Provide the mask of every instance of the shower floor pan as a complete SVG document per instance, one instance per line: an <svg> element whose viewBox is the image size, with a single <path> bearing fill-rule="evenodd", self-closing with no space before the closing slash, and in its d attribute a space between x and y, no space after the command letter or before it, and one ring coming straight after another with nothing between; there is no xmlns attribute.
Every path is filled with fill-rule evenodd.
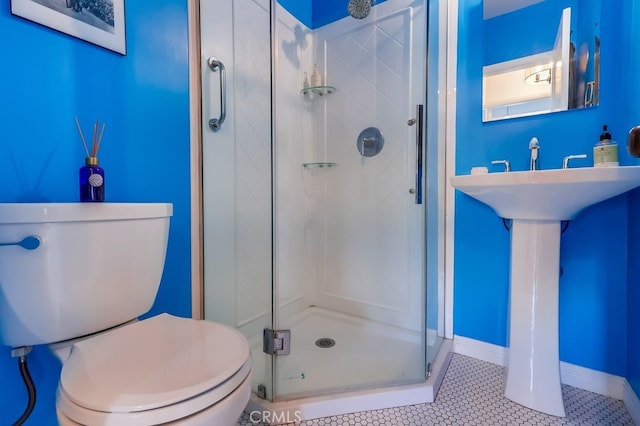
<svg viewBox="0 0 640 426"><path fill-rule="evenodd" d="M450 342L445 340L432 367L432 375L426 380L416 384L401 384L420 381L414 370L424 362L421 352L419 335L413 332L316 307L310 307L289 318L291 334L291 355L277 357L277 376L275 382L279 402L270 402L253 395L246 411L271 411L277 413L272 418L299 418L303 420L375 409L429 402L433 402L451 357ZM261 346L255 344L251 350L261 352ZM283 415L287 411L289 416Z"/></svg>

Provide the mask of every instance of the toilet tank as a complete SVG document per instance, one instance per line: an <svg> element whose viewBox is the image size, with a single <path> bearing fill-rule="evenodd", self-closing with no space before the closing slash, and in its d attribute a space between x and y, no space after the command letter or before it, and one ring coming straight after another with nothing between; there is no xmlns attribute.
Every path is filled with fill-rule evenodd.
<svg viewBox="0 0 640 426"><path fill-rule="evenodd" d="M148 311L154 302L163 271L167 245L170 219L173 208L172 204L98 203L16 203L12 204L0 204L0 308L0 343L14 347L50 343L70 339L103 330L131 320ZM29 249L7 243L18 242L29 236L36 236L40 242L37 248Z"/></svg>

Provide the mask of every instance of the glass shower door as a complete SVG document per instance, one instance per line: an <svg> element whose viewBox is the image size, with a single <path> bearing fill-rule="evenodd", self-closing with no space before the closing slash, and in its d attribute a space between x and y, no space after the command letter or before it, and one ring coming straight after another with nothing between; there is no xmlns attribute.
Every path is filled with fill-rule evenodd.
<svg viewBox="0 0 640 426"><path fill-rule="evenodd" d="M347 390L423 382L427 373L427 335L436 342L442 334L437 269L438 238L425 216L437 207L435 192L424 187L437 181L437 170L427 158L435 148L421 145L434 126L419 132L418 105L426 105L427 0L389 0L375 2L368 15L359 20L346 14L348 0L338 14L316 26L302 22L298 0L200 0L203 170L204 318L229 324L241 330L250 342L254 367L253 392L273 401ZM273 356L263 353L263 330L291 331L289 354ZM314 13L328 6L336 2L314 1ZM316 65L322 81L310 78ZM427 277L437 285L427 291Z"/></svg>
<svg viewBox="0 0 640 426"><path fill-rule="evenodd" d="M311 29L281 2L276 5L275 33L276 65L275 94L275 234L274 280L275 328L291 330L290 355L276 357L275 400L280 400L344 390L423 382L426 376L425 283L425 205L419 203L423 178L417 168L423 162L423 152L418 149L417 106L426 102L426 5L419 1L398 0L376 3L364 20L348 16ZM316 65L322 77L319 84L308 81ZM347 0L339 12L327 11L327 15L347 14Z"/></svg>
<svg viewBox="0 0 640 426"><path fill-rule="evenodd" d="M254 366L253 391L271 398L272 358L262 352L263 329L272 327L272 210L271 187L271 49L270 5L267 0L236 0L232 1L200 0L202 102L203 213L204 277L204 319L228 324L240 330L249 339Z"/></svg>

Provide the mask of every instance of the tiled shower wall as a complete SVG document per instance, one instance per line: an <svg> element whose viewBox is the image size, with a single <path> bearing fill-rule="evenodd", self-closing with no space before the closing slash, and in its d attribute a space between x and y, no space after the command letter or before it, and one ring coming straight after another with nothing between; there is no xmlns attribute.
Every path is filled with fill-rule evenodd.
<svg viewBox="0 0 640 426"><path fill-rule="evenodd" d="M286 320L289 315L312 303L309 295L317 280L316 257L317 192L305 173L302 163L311 161L316 156L308 151L314 149L313 136L313 106L307 102L301 92L305 71L310 76L313 65L312 32L278 4L277 14L277 62L275 95L276 105L275 112L276 132L275 153L276 205L276 241L275 296L281 319ZM276 327L283 327L281 322Z"/></svg>
<svg viewBox="0 0 640 426"><path fill-rule="evenodd" d="M422 247L424 215L408 189L415 187L415 128L407 125L407 120L415 116L415 104L420 102L425 93L422 57L411 58L410 51L424 52L424 10L395 2L392 7L386 3L375 6L368 18L361 21L348 17L320 28L314 32L315 58L329 85L337 87L335 93L314 101L313 119L316 124L312 142L319 153L319 161L336 162L338 166L314 177L322 186L316 198L321 201L316 207L323 221L317 224L318 248L318 284L313 296L316 304L339 311L418 330L421 323L422 280L420 274L424 257ZM372 157L362 156L356 145L359 133L367 127L377 127L384 134L384 147L380 153Z"/></svg>

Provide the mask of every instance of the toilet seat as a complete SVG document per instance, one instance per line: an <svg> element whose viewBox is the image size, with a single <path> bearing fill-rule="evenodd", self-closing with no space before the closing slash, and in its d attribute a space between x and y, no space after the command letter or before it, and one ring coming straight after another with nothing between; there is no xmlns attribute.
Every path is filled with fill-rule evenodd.
<svg viewBox="0 0 640 426"><path fill-rule="evenodd" d="M224 394L230 388L231 392L222 400L218 400L220 393L213 395L209 393L191 398L179 403L147 411L128 413L111 413L92 410L74 404L59 387L57 398L57 409L62 417L57 418L61 426L78 425L103 425L112 424L120 426L132 426L165 424L170 425L179 424L188 417L189 425L199 424L208 426L213 425L234 424L249 400L251 392L251 369L247 368L249 372L245 379L234 389L236 382L230 384L223 389ZM211 422L211 420L220 418L225 420ZM204 421L196 421L202 417ZM241 372L237 377L243 376Z"/></svg>
<svg viewBox="0 0 640 426"><path fill-rule="evenodd" d="M224 399L247 381L251 371L250 352L245 338L235 329L216 323L175 317L168 314L162 314L155 317L131 324L75 344L68 359L63 365L58 391L58 409L69 419L82 424L97 424L109 421L118 424L158 424L176 420L205 409Z"/></svg>

